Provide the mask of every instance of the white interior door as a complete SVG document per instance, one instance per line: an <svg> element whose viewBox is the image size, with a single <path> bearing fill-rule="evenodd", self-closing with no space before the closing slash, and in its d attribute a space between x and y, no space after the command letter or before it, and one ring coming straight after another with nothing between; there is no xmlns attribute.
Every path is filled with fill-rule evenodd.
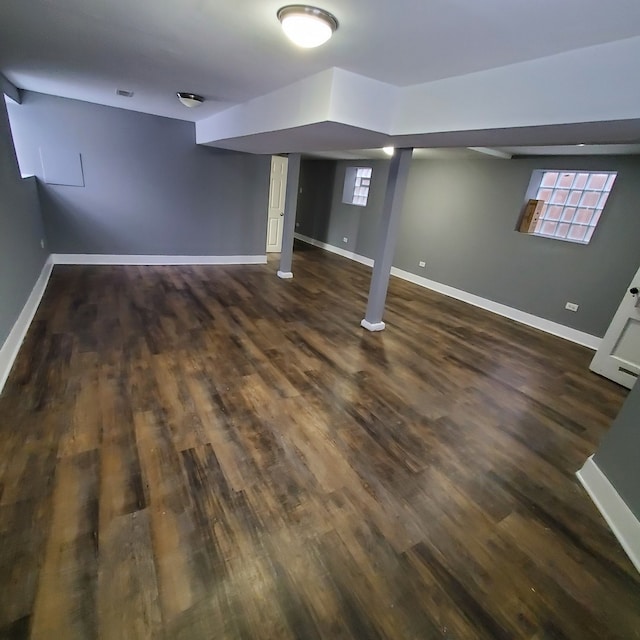
<svg viewBox="0 0 640 640"><path fill-rule="evenodd" d="M632 387L640 374L640 269L632 281L603 339L600 347L596 353L590 365L591 370L612 380L628 388Z"/></svg>
<svg viewBox="0 0 640 640"><path fill-rule="evenodd" d="M276 156L272 156L269 195L266 249L267 252L280 252L282 244L283 225L287 175L288 161L287 157Z"/></svg>

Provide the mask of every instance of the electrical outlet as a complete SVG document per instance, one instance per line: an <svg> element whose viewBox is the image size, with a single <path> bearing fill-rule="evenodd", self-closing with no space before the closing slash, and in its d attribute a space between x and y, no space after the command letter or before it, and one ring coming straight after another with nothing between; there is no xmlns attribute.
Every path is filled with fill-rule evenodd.
<svg viewBox="0 0 640 640"><path fill-rule="evenodd" d="M348 243L348 239L347 237L343 237L343 243Z"/></svg>
<svg viewBox="0 0 640 640"><path fill-rule="evenodd" d="M426 266L426 262L424 261L419 261L418 266L421 268L425 268Z"/></svg>
<svg viewBox="0 0 640 640"><path fill-rule="evenodd" d="M567 302L565 305L565 309L569 310L570 311L575 312L578 310L579 306L579 305L575 303Z"/></svg>
<svg viewBox="0 0 640 640"><path fill-rule="evenodd" d="M44 250L45 244L44 239L41 239L40 241L40 245Z"/></svg>

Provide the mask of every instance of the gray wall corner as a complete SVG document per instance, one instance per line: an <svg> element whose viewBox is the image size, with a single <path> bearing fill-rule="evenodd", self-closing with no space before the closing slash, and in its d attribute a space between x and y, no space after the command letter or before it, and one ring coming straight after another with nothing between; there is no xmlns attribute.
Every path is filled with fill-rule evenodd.
<svg viewBox="0 0 640 640"><path fill-rule="evenodd" d="M0 302L0 347L3 345L31 292L48 256L48 251L40 245L44 234L37 188L35 179L22 179L17 164L10 127L4 100L0 100Z"/></svg>
<svg viewBox="0 0 640 640"><path fill-rule="evenodd" d="M598 450L594 456L594 461L605 475L638 520L640 520L640 384L636 383L627 397L619 413L603 439Z"/></svg>

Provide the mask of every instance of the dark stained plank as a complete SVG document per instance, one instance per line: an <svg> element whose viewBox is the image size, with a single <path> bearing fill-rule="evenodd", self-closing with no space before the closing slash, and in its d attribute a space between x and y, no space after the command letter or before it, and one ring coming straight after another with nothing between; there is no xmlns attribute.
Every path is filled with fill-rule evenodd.
<svg viewBox="0 0 640 640"><path fill-rule="evenodd" d="M625 398L625 390L587 371L591 351L399 280L391 279L385 333L371 334L360 328L370 271L362 266L300 244L295 253L293 281L278 280L274 259L264 266L104 267L57 266L0 401L0 638L302 639L480 639L565 640L640 639L640 578L573 474L597 446Z"/></svg>
<svg viewBox="0 0 640 640"><path fill-rule="evenodd" d="M54 637L77 638L97 637L97 619L96 602L98 555L98 456L95 450L89 451L66 458L60 458L56 470L55 489L52 498L53 510L44 560L41 567L37 593L34 604L31 634L33 638L50 638Z"/></svg>
<svg viewBox="0 0 640 640"><path fill-rule="evenodd" d="M149 512L144 510L114 518L100 533L100 564L97 589L97 613L100 638L118 640L125 638L155 638L162 630L162 621L151 539Z"/></svg>

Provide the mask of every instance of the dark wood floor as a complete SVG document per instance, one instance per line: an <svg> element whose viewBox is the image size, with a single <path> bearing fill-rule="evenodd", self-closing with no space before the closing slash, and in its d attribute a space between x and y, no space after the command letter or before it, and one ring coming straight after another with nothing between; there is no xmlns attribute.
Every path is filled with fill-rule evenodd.
<svg viewBox="0 0 640 640"><path fill-rule="evenodd" d="M275 278L276 264L246 267L57 267L0 402L0 637L56 639L125 638L210 639L431 639L640 639L640 578L574 476L614 418L625 394L619 387L588 372L591 351L396 279L391 283L386 333L372 334L360 329L369 269L318 250L299 248L292 282Z"/></svg>

